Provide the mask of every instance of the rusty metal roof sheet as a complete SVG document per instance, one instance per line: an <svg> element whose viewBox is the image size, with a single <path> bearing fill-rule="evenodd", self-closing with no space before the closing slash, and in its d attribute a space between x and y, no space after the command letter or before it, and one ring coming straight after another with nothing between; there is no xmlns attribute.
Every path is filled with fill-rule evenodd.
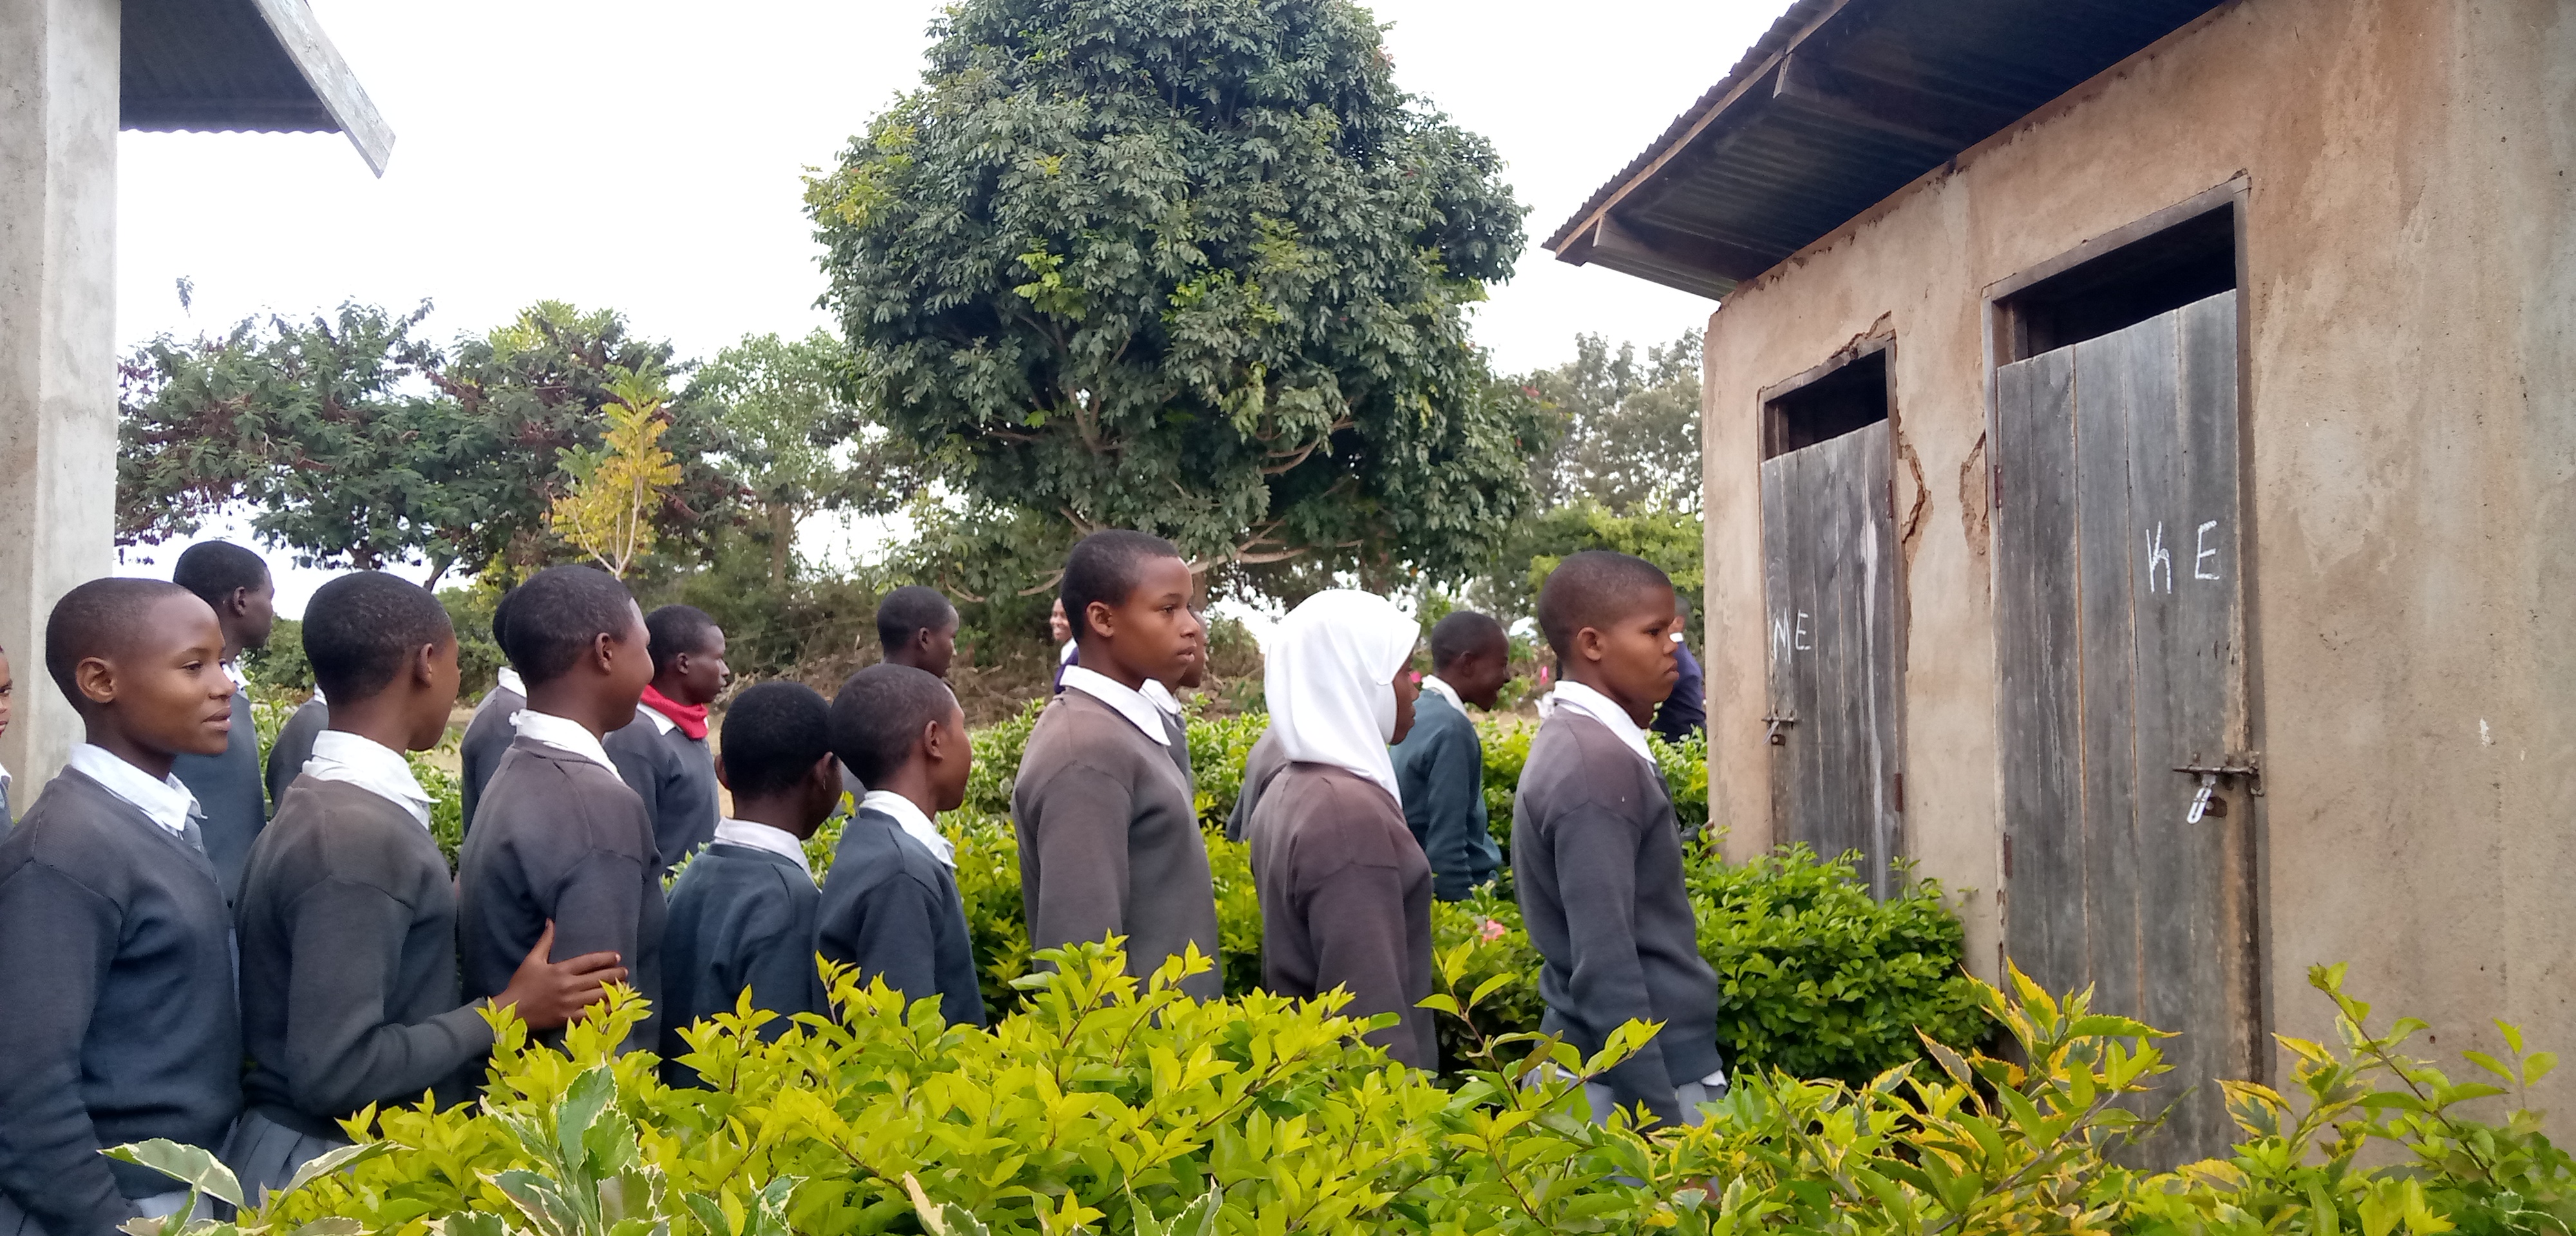
<svg viewBox="0 0 2576 1236"><path fill-rule="evenodd" d="M374 171L381 175L393 141L392 133L313 18L305 0L123 0L122 15L121 107L123 128L152 131L344 132Z"/></svg>
<svg viewBox="0 0 2576 1236"><path fill-rule="evenodd" d="M1728 74L1601 189L1545 243L1563 261L1601 265L1714 298L1772 266L1973 145L2206 13L2223 0L1796 0Z"/></svg>

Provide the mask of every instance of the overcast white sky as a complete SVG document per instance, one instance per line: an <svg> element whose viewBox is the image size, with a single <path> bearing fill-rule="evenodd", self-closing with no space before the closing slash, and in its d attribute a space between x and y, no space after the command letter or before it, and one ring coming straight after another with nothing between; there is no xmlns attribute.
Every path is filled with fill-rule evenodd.
<svg viewBox="0 0 2576 1236"><path fill-rule="evenodd" d="M219 329L250 313L309 314L351 299L403 308L433 300L432 337L484 330L542 297L621 309L638 332L672 338L684 356L704 356L749 332L802 332L827 322L813 304L823 285L800 199L803 169L822 164L919 74L926 27L942 6L922 0L750 0L729 6L636 0L453 0L438 4L311 0L317 16L398 136L386 176L377 180L340 135L126 134L121 138L118 332L122 342ZM1715 303L1601 269L1563 265L1536 245L1725 71L1786 7L1786 0L1597 0L1579 5L1457 0L1378 0L1400 83L1495 142L1528 215L1531 243L1515 278L1477 310L1477 336L1506 371L1566 360L1578 331L1651 344L1698 328ZM281 571L281 609L295 614L322 576ZM126 569L149 574L167 553L132 560ZM182 310L174 286L191 280L194 308Z"/></svg>

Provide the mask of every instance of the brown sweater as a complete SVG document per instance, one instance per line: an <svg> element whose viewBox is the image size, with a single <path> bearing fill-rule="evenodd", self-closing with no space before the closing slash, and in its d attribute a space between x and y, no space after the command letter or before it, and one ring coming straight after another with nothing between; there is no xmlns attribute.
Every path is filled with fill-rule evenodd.
<svg viewBox="0 0 2576 1236"><path fill-rule="evenodd" d="M1131 974L1147 975L1192 943L1213 962L1219 957L1219 937L1209 865L1191 794L1167 748L1142 734L1124 715L1081 690L1068 689L1049 702L1026 744L1013 795L1024 905L1033 950L1125 935ZM1183 991L1202 1000L1222 996L1222 976L1213 968L1182 983Z"/></svg>
<svg viewBox="0 0 2576 1236"><path fill-rule="evenodd" d="M1343 1013L1360 1018L1393 1011L1400 1022L1365 1036L1399 1061L1422 1068L1437 1068L1438 1051L1432 1014L1414 1005L1433 992L1431 925L1432 873L1395 799L1380 786L1337 767L1297 762L1286 766L1263 791L1251 825L1251 859L1263 915L1263 985L1277 994L1308 998L1341 986L1354 996Z"/></svg>

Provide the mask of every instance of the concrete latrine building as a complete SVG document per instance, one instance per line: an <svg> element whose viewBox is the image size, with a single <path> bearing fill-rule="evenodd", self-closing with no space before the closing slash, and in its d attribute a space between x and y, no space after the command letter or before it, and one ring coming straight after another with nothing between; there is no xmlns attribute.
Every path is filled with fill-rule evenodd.
<svg viewBox="0 0 2576 1236"><path fill-rule="evenodd" d="M2354 992L2435 1024L2434 1052L2496 1045L2490 1017L2521 1023L2540 1047L2576 1045L2576 536L2576 12L2559 0L1800 0L1746 59L1547 242L1558 255L1723 299L1708 325L1704 400L1712 810L1739 857L1785 841L1861 851L1882 889L1907 863L1958 892L1974 968L1992 977L2007 956L2051 988L2099 987L2098 1005L2174 1030L2170 1159L2214 1152L2232 1133L2213 1080L2279 1071L2270 1033L2330 1039L2331 1007L2306 986L2309 966L2349 960Z"/></svg>

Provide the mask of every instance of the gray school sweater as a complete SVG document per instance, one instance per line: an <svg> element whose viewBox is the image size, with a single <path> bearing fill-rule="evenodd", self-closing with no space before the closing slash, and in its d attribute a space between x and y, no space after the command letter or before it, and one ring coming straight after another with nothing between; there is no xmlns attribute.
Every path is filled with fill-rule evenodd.
<svg viewBox="0 0 2576 1236"><path fill-rule="evenodd" d="M241 1105L242 1040L234 986L231 917L207 857L86 776L67 770L52 781L0 852L0 1009L5 1009L9 1047L0 1074L0 1191L57 1236L100 1234L138 1213L126 1200L170 1191L169 1176L101 1158L99 1148L160 1137L217 1151Z"/></svg>
<svg viewBox="0 0 2576 1236"><path fill-rule="evenodd" d="M309 1136L339 1139L338 1121L372 1103L408 1105L432 1089L442 1107L470 1098L493 1035L476 1008L461 999L456 956L457 896L444 858L426 828L394 802L350 783L298 778L252 853L238 911L243 1036L253 1064L244 1084L247 1102L279 1125Z"/></svg>
<svg viewBox="0 0 2576 1236"><path fill-rule="evenodd" d="M251 704L246 691L236 691L231 700L231 726L227 750L215 756L179 755L171 769L197 799L204 814L201 827L206 853L214 866L228 905L236 898L251 847L267 819L267 795Z"/></svg>
<svg viewBox="0 0 2576 1236"><path fill-rule="evenodd" d="M1255 813L1251 859L1263 919L1262 986L1277 994L1307 999L1342 986L1354 996L1342 1014L1362 1018L1392 1011L1400 1022L1365 1036L1400 1062L1431 1070L1439 1066L1433 1014L1414 1005L1434 992L1431 927L1432 872L1412 838L1396 801L1384 788L1339 767L1294 762L1270 782Z"/></svg>
<svg viewBox="0 0 2576 1236"><path fill-rule="evenodd" d="M864 809L845 826L823 889L816 950L828 961L857 967L862 982L879 977L910 1001L937 997L943 1017L952 1025L987 1025L972 938L952 871L885 812Z"/></svg>
<svg viewBox="0 0 2576 1236"><path fill-rule="evenodd" d="M1517 896L1531 940L1544 957L1539 988L1546 1007L1541 1030L1561 1034L1587 1056L1601 1049L1610 1033L1627 1020L1662 1021L1664 1027L1641 1051L1602 1077L1622 1108L1643 1102L1663 1122L1681 1121L1675 1086L1700 1080L1723 1067L1714 1038L1719 982L1697 949L1695 916L1686 893L1674 809L1661 775L1597 721L1562 709L1542 725L1532 744L1515 800L1512 854Z"/></svg>
<svg viewBox="0 0 2576 1236"><path fill-rule="evenodd" d="M821 895L809 874L788 858L751 847L718 842L711 844L690 863L671 890L663 950L665 1003L660 1048L666 1085L696 1086L697 1074L676 1061L690 1050L679 1029L722 1013L732 1013L746 988L755 1007L780 1014L760 1030L770 1040L784 1033L797 1012L829 1013L815 958L816 921Z"/></svg>
<svg viewBox="0 0 2576 1236"><path fill-rule="evenodd" d="M496 685L477 705L460 743L463 830L470 832L485 788L517 734L512 720L525 706L524 695Z"/></svg>
<svg viewBox="0 0 2576 1236"><path fill-rule="evenodd" d="M666 734L641 705L630 724L608 734L602 742L625 782L640 796L652 826L659 857L659 872L667 872L692 852L711 841L720 815L712 753L706 740L691 738L674 726Z"/></svg>
<svg viewBox="0 0 2576 1236"><path fill-rule="evenodd" d="M1225 828L1227 838L1238 842L1246 840L1251 820L1263 791L1286 765L1275 731L1266 729L1248 753L1236 800Z"/></svg>
<svg viewBox="0 0 2576 1236"><path fill-rule="evenodd" d="M1212 878L1191 795L1169 751L1140 732L1123 714L1079 689L1067 689L1046 706L1027 741L1013 793L1013 814L1020 852L1023 901L1033 950L1124 935L1131 973L1145 977L1193 942L1212 963L1220 959ZM1222 996L1222 975L1213 968L1183 982L1181 989L1199 1000Z"/></svg>
<svg viewBox="0 0 2576 1236"><path fill-rule="evenodd" d="M1187 739L1186 722L1182 716L1165 712L1161 714L1167 744L1166 749L1181 775L1183 781L1195 795L1195 781Z"/></svg>
<svg viewBox="0 0 2576 1236"><path fill-rule="evenodd" d="M617 952L630 972L627 982L655 1006L655 1016L638 1025L625 1042L625 1050L652 1050L658 1043L662 945L666 908L651 830L640 801L614 772L579 755L521 737L505 753L480 803L481 826L466 839L459 858L459 947L465 999L486 1000L504 989L550 918L557 927L552 961L605 950Z"/></svg>
<svg viewBox="0 0 2576 1236"><path fill-rule="evenodd" d="M1493 881L1501 864L1501 852L1491 835L1484 793L1482 740L1468 716L1439 693L1425 690L1417 702L1414 728L1392 751L1406 822L1434 873L1434 894L1442 901L1464 900L1476 887Z"/></svg>
<svg viewBox="0 0 2576 1236"><path fill-rule="evenodd" d="M265 770L265 784L272 815L282 808L286 790L296 781L310 757L317 735L327 726L328 710L326 702L317 694L299 707L282 726L271 743Z"/></svg>

